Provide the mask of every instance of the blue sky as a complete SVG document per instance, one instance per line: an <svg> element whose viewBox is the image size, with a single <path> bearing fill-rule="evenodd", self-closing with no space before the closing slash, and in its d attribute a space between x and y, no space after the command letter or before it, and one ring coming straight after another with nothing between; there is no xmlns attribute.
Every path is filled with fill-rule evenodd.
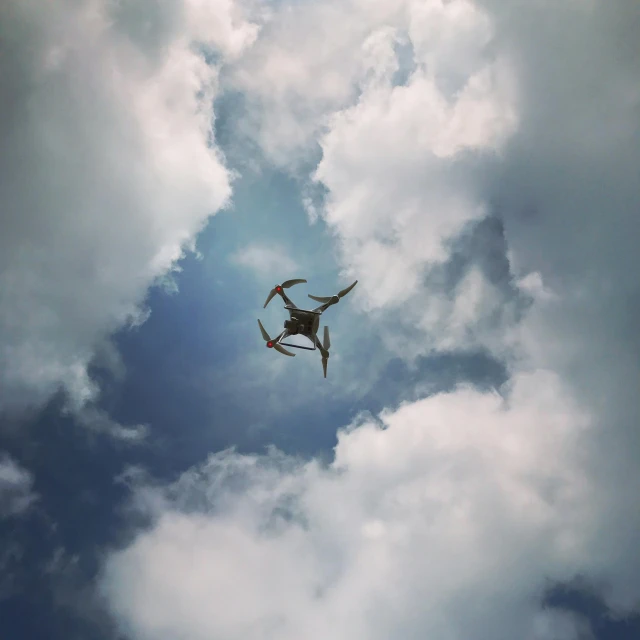
<svg viewBox="0 0 640 640"><path fill-rule="evenodd" d="M640 289L635 248L640 151L637 3L573 5L455 1L256 3L239 0L40 3L15 1L0 9L1 72L7 81L0 92L0 223L0 636L4 638L247 639L431 637L436 639L627 640L640 632L638 564L638 339L634 321ZM302 306L310 293L329 296L358 278L358 287L322 318L331 327L332 347L326 381L317 352L286 358L264 348L256 318L275 336L286 317L277 299L261 308L273 284L296 276L308 279L289 293Z"/></svg>

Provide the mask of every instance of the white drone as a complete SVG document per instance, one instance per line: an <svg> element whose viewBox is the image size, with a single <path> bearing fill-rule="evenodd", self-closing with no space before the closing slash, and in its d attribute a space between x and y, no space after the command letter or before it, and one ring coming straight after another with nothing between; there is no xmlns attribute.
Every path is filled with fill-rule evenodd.
<svg viewBox="0 0 640 640"><path fill-rule="evenodd" d="M292 279L275 286L269 293L263 308L267 306L276 294L279 294L285 303L285 307L289 312L290 318L284 322L284 330L275 338L271 339L258 318L258 323L267 348L272 348L286 356L296 356L286 349L282 345L310 350L318 349L322 357L322 364L325 379L327 374L327 364L329 356L330 341L328 325L324 327L324 334L322 344L317 335L321 315L326 309L335 304L355 287L357 280L352 284L335 295L330 297L317 297L309 294L309 298L321 303L322 305L312 310L299 309L289 298L283 290L297 284L306 283L306 279ZM283 343L283 340L292 335L302 335L309 339L314 347L307 347L299 345Z"/></svg>

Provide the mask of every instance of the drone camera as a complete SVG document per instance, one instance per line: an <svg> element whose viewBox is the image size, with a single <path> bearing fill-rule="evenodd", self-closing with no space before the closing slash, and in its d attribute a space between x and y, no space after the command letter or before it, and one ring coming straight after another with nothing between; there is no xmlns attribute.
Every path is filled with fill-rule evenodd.
<svg viewBox="0 0 640 640"><path fill-rule="evenodd" d="M284 327L290 334L294 335L298 333L298 322L294 320L289 319L284 322Z"/></svg>

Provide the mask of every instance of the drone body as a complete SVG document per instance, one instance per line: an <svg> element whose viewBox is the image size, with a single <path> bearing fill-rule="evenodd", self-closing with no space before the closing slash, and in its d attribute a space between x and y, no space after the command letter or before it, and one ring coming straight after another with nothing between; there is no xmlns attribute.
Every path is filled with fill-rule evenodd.
<svg viewBox="0 0 640 640"><path fill-rule="evenodd" d="M334 296L326 297L308 296L322 305L312 310L299 309L289 298L283 290L296 284L308 282L303 279L294 279L275 286L270 292L264 305L264 309L276 294L280 295L290 316L284 323L284 330L275 338L270 338L259 319L258 322L262 335L266 342L267 348L273 348L284 355L291 356L296 356L281 345L310 350L319 350L322 357L323 372L325 379L327 374L327 364L329 356L330 340L328 326L324 327L323 341L319 341L318 334L321 314L328 308L336 303L356 286L357 280L351 285ZM309 339L313 347L306 347L281 342L291 335L302 335Z"/></svg>

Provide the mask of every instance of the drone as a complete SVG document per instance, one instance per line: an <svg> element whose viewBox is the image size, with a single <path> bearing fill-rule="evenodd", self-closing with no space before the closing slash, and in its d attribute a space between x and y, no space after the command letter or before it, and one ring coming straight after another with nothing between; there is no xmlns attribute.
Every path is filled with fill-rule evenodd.
<svg viewBox="0 0 640 640"><path fill-rule="evenodd" d="M327 366L329 355L330 339L328 326L324 326L323 342L319 340L317 333L319 329L320 317L323 312L332 305L336 304L356 286L357 280L348 287L342 290L338 294L327 297L319 297L308 294L308 297L323 304L312 310L299 309L289 298L283 290L295 285L308 282L304 279L292 279L276 285L270 292L264 304L264 309L277 293L282 298L289 313L290 318L284 322L284 329L276 338L271 338L258 318L259 328L268 348L272 348L284 355L292 357L296 355L283 347L286 346L299 348L313 351L317 349L321 353L324 377L327 378ZM292 335L302 335L309 339L314 347L309 347L293 344L284 343L283 340Z"/></svg>

